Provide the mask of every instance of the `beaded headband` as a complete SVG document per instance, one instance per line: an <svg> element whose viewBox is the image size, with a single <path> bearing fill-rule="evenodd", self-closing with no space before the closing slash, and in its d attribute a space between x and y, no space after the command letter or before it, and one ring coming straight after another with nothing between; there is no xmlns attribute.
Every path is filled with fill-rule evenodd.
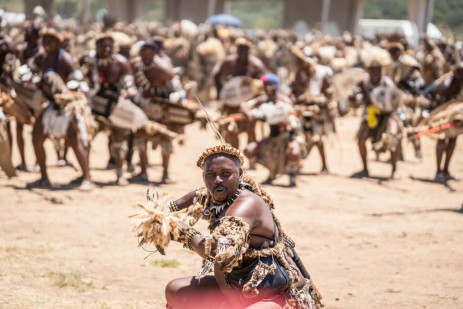
<svg viewBox="0 0 463 309"><path fill-rule="evenodd" d="M242 37L241 37L237 39L236 38L235 45L236 46L245 46L249 47L249 48L253 46L253 44L249 41L246 39Z"/></svg>
<svg viewBox="0 0 463 309"><path fill-rule="evenodd" d="M95 43L97 43L102 40L107 39L111 39L114 43L114 38L110 33L104 32L106 33L101 33L96 36L95 39Z"/></svg>
<svg viewBox="0 0 463 309"><path fill-rule="evenodd" d="M204 168L204 164L206 159L212 155L223 153L225 153L231 155L235 157L240 161L240 165L244 165L244 157L242 153L237 149L231 146L223 145L219 145L206 149L199 158L197 162L197 166L201 168Z"/></svg>
<svg viewBox="0 0 463 309"><path fill-rule="evenodd" d="M46 36L48 36L56 38L57 40L61 42L62 40L62 35L55 30L56 29L50 28L47 28L43 29L39 32L41 37Z"/></svg>
<svg viewBox="0 0 463 309"><path fill-rule="evenodd" d="M401 51L405 50L404 49L403 45L399 42L391 42L387 44L386 47L387 50L395 49L399 49Z"/></svg>

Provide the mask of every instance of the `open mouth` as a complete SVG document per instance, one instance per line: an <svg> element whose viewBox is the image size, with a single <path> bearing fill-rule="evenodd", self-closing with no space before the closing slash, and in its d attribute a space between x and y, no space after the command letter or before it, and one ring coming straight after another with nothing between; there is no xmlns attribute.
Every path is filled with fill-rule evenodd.
<svg viewBox="0 0 463 309"><path fill-rule="evenodd" d="M215 192L220 194L225 192L225 187L221 186L219 186L214 189Z"/></svg>

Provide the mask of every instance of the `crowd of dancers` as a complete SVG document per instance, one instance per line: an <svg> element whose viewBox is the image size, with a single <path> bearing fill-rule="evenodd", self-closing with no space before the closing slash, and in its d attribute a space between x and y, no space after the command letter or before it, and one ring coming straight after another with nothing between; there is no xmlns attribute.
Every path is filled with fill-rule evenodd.
<svg viewBox="0 0 463 309"><path fill-rule="evenodd" d="M436 40L423 36L418 46L413 46L403 37L398 34L379 36L373 42L347 32L336 38L313 30L302 36L288 30L251 31L208 24L197 25L185 20L166 27L154 22L143 24L123 24L107 16L103 24L95 23L80 25L73 23L62 25L39 14L34 19L21 25L8 25L0 31L0 144L1 148L0 165L9 177L16 175L16 170L27 171L32 168L25 161L24 126L32 125L32 139L36 162L41 175L35 186L51 186L46 166L45 139L52 138L58 157L58 164L67 165L67 150L72 148L82 171L80 190L87 191L94 188L89 169L89 154L93 139L98 132L105 131L109 134L108 150L110 154L108 165L116 169L116 185L125 186L131 181L125 177L124 166L132 172L132 154L138 152L140 172L131 179L148 182L148 150L160 146L162 158L162 183L169 183L169 164L176 142L181 146L185 139L185 126L197 121L211 121L222 141L242 150L249 160L249 168L261 163L270 171L266 183L271 183L280 175L289 175L289 185L294 187L302 162L316 145L322 161L321 173L329 173L325 143L336 131L336 118L351 113L362 113L357 138L363 169L354 176L369 177L366 141L371 138L372 149L378 157L382 152L390 152L391 178L400 178L396 162L403 157L402 142L409 137L414 145L416 162L420 164L422 157L420 137L432 134L437 138L435 181L446 181L458 178L448 170L458 135L462 132L462 102L463 70L462 53L451 40ZM16 143L21 159L19 166L12 167L11 152ZM239 145L239 134L247 134L247 145ZM199 102L203 102L209 112L205 114ZM12 129L16 129L16 141L12 140Z"/></svg>

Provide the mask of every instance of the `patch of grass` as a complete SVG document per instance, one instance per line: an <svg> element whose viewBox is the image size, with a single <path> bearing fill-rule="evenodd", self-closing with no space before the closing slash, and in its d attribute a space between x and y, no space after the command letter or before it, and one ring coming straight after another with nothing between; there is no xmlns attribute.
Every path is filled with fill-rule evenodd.
<svg viewBox="0 0 463 309"><path fill-rule="evenodd" d="M50 273L49 277L54 281L54 284L60 288L70 287L74 288L79 292L84 292L90 289L93 289L94 287L93 283L88 279L83 276L82 273L75 271L69 272L56 272Z"/></svg>
<svg viewBox="0 0 463 309"><path fill-rule="evenodd" d="M21 250L19 246L15 245L7 245L3 247L4 252L8 254L13 254L19 252Z"/></svg>
<svg viewBox="0 0 463 309"><path fill-rule="evenodd" d="M176 268L181 264L175 259L156 259L158 260L153 260L149 263L153 266L159 266L163 268Z"/></svg>
<svg viewBox="0 0 463 309"><path fill-rule="evenodd" d="M0 260L11 261L17 262L20 260L23 262L27 262L30 256L34 256L36 258L44 258L45 254L51 251L51 247L44 244L32 244L24 242L15 242L17 243L12 243L0 245Z"/></svg>
<svg viewBox="0 0 463 309"><path fill-rule="evenodd" d="M101 302L103 303L97 303L93 304L92 308L93 307L95 307L101 309L108 309L112 307L112 306L105 302Z"/></svg>

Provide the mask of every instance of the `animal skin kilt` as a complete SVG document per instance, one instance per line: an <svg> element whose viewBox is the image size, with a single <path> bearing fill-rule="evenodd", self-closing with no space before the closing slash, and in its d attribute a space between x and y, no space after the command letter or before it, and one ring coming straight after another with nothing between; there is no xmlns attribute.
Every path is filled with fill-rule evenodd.
<svg viewBox="0 0 463 309"><path fill-rule="evenodd" d="M277 135L272 134L258 143L258 154L255 159L257 163L261 164L269 170L269 177L274 178L278 175L288 174L293 175L297 174L302 162L297 161L289 161L286 156L286 152L291 143L295 141L299 142L297 134L292 132L284 132Z"/></svg>
<svg viewBox="0 0 463 309"><path fill-rule="evenodd" d="M396 112L392 113L385 113L376 115L376 125L369 124L367 119L362 120L359 130L357 134L357 138L363 140L370 138L374 149L379 152L383 152L387 150L392 151L396 151L399 147L402 136L402 125Z"/></svg>
<svg viewBox="0 0 463 309"><path fill-rule="evenodd" d="M44 129L44 133L54 139L59 139L65 137L69 126L71 123L72 119L75 119L80 139L85 147L87 147L92 137L93 120L92 120L89 106L83 103L75 102L75 104L71 103L63 108L62 108L50 102L43 111L43 116L42 121Z"/></svg>
<svg viewBox="0 0 463 309"><path fill-rule="evenodd" d="M0 155L0 168L6 173L8 177L12 177L16 175L15 168L12 163L11 158L10 143L7 131L7 118L3 111L2 107L0 105L0 150L1 148Z"/></svg>
<svg viewBox="0 0 463 309"><path fill-rule="evenodd" d="M191 115L190 111L179 106L176 110L175 108L175 104L171 103L157 103L155 99L147 98L143 98L140 103L140 107L145 113L149 120L157 122L166 125L167 129L178 134L184 134L184 130L185 124L187 124L194 119ZM160 144L162 155L169 155L174 152L172 138L164 134L155 134L151 136L147 138L152 144L152 149L155 150ZM168 124L164 123L165 119L170 120ZM173 121L177 121L177 123L171 122ZM169 111L169 106L171 107Z"/></svg>
<svg viewBox="0 0 463 309"><path fill-rule="evenodd" d="M306 137L306 142L308 143L312 142L313 143L320 141L324 135L325 136L328 137L336 132L336 130L333 113L336 111L333 108L329 110L328 106L325 106L318 109L319 110L314 110L312 116L308 119L304 118L304 129Z"/></svg>
<svg viewBox="0 0 463 309"><path fill-rule="evenodd" d="M234 120L233 125L229 125L221 126L219 128L220 133L224 136L228 134L229 132L233 132L237 133L246 132L248 123L246 119L241 121L235 121ZM226 117L232 114L242 113L240 107L232 107L224 105L222 105L221 108L221 112L222 116Z"/></svg>

